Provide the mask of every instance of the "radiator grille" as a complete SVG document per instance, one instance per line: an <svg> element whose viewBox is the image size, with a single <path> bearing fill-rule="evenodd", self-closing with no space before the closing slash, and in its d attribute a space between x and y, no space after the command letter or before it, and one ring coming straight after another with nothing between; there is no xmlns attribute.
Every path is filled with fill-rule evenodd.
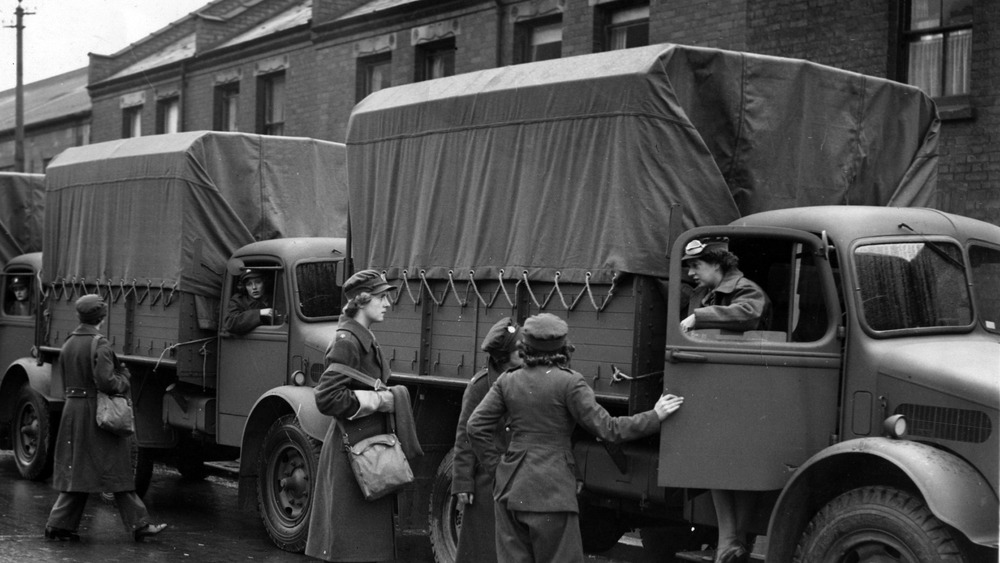
<svg viewBox="0 0 1000 563"><path fill-rule="evenodd" d="M914 436L974 443L980 443L985 441L990 437L992 430L992 424L986 413L979 411L911 404L902 404L896 409L895 414L901 414L905 416L908 423L908 434Z"/></svg>

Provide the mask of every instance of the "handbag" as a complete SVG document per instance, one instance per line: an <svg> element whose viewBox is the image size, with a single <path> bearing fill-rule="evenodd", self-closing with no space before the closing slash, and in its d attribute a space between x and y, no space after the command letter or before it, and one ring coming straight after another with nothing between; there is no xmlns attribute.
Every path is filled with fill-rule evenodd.
<svg viewBox="0 0 1000 563"><path fill-rule="evenodd" d="M363 439L352 446L346 429L338 418L336 421L341 430L343 447L349 460L352 471L365 499L371 501L393 493L413 482L414 476L405 454L395 433L395 417L389 415L391 433L380 434ZM385 388L382 382L344 364L332 364L329 368L373 387L376 391Z"/></svg>
<svg viewBox="0 0 1000 563"><path fill-rule="evenodd" d="M129 436L135 433L134 414L130 398L124 395L110 395L98 390L97 397L96 422L99 428L122 437ZM113 355L114 372L127 378L130 376L127 367L120 362L116 355ZM95 335L91 347L91 358L95 358L97 345L100 335Z"/></svg>

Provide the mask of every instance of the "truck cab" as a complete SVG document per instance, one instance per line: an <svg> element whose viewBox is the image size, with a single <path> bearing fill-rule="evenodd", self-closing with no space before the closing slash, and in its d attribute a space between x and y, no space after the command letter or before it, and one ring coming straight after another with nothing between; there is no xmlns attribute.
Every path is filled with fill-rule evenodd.
<svg viewBox="0 0 1000 563"><path fill-rule="evenodd" d="M998 305L995 293L1000 279L1000 228L935 210L864 207L819 207L771 211L748 216L728 226L699 228L683 234L672 249L664 388L686 398L684 409L662 427L659 484L667 487L758 491L757 518L750 531L769 536L768 560L791 561L797 552L803 561L820 560L825 555L832 525L850 528L839 548L859 555L867 550L920 554L936 542L923 517L935 519L948 527L950 541L972 553L997 547L998 450L993 432L1000 413ZM727 237L745 276L759 284L772 301L773 315L768 331L680 330L686 279L681 261L686 243L709 237ZM905 532L865 539L862 525L848 514L854 507L874 504L911 523ZM710 524L713 516L703 512L692 519ZM915 511L902 505L904 496L921 508Z"/></svg>

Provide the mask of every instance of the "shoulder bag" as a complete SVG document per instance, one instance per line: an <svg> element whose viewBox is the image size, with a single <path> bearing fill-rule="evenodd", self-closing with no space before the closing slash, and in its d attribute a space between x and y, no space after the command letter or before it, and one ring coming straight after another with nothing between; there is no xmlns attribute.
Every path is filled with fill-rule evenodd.
<svg viewBox="0 0 1000 563"><path fill-rule="evenodd" d="M348 457L353 472L365 499L371 501L395 492L414 481L414 476L395 432L395 416L389 415L391 432L366 438L351 446L346 429L339 419L336 420L342 435L343 447ZM386 387L382 382L344 364L332 364L329 368L373 387L377 391Z"/></svg>
<svg viewBox="0 0 1000 563"><path fill-rule="evenodd" d="M124 395L109 395L98 389L97 400L96 422L99 428L122 437L129 436L135 433L133 408L130 398ZM129 377L128 369L118 359L113 353L114 373ZM91 347L91 357L96 370L96 352L98 341L101 335L94 335Z"/></svg>

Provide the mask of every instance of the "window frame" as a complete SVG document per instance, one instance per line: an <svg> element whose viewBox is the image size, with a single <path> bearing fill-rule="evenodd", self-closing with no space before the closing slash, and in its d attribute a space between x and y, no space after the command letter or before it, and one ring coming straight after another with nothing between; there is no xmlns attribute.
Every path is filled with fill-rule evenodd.
<svg viewBox="0 0 1000 563"><path fill-rule="evenodd" d="M257 134L283 136L286 122L287 98L287 81L285 72L283 70L258 76L257 101ZM280 119L276 119L276 107L280 112ZM276 96L277 87L280 83L280 96Z"/></svg>
<svg viewBox="0 0 1000 563"><path fill-rule="evenodd" d="M214 130L219 131L235 132L239 130L238 126L240 90L240 83L237 81L223 84L215 86L214 101L214 109L213 126Z"/></svg>
<svg viewBox="0 0 1000 563"><path fill-rule="evenodd" d="M519 64L563 58L562 47L565 42L562 13L550 16L536 18L515 23L515 57L514 64ZM559 28L559 56L553 57L537 58L535 50L536 46L533 41L536 32L544 28ZM549 45L555 42L542 44Z"/></svg>
<svg viewBox="0 0 1000 563"><path fill-rule="evenodd" d="M456 38L452 36L434 41L418 44L415 49L415 81L418 82L455 75L455 63L457 52ZM433 76L432 68L438 57L444 57L444 72L439 76Z"/></svg>
<svg viewBox="0 0 1000 563"><path fill-rule="evenodd" d="M142 115L143 105L136 105L122 108L122 138L142 137Z"/></svg>
<svg viewBox="0 0 1000 563"><path fill-rule="evenodd" d="M170 96L157 100L156 111L156 134L164 134L181 132L180 96ZM174 130L170 131L171 120L173 123ZM171 119L171 109L173 107L174 117Z"/></svg>
<svg viewBox="0 0 1000 563"><path fill-rule="evenodd" d="M945 22L944 7L947 0L926 0L932 2L937 2L940 10L938 26L915 28L912 20L914 5L920 0L901 0L899 7L899 19L900 25L898 50L900 54L897 64L897 74L902 78L902 82L918 87L910 73L912 47L919 38L940 35L941 47L941 56L940 73L933 86L941 91L936 94L932 91L923 90L942 106L957 106L968 105L971 92L972 73L971 65L974 18L974 6L970 8L973 13L967 20L957 23ZM967 90L963 92L947 93L948 75L955 65L950 52L950 38L966 32L969 34L969 56L966 80L968 84Z"/></svg>
<svg viewBox="0 0 1000 563"><path fill-rule="evenodd" d="M392 53L390 52L381 53L359 57L356 60L356 102L359 102L369 95L378 91L392 86ZM373 77L372 70L379 67L385 67L387 70L386 76L388 81L384 78L381 85L377 88L373 88L371 81Z"/></svg>
<svg viewBox="0 0 1000 563"><path fill-rule="evenodd" d="M599 46L600 50L605 52L627 48L645 46L650 45L650 3L646 1L627 1L616 2L600 5L595 8L595 43ZM646 42L640 45L626 45L622 47L613 47L612 43L613 36L616 30L633 28L644 24L646 33ZM613 22L617 16L628 12L645 10L645 16L631 19L617 23Z"/></svg>

